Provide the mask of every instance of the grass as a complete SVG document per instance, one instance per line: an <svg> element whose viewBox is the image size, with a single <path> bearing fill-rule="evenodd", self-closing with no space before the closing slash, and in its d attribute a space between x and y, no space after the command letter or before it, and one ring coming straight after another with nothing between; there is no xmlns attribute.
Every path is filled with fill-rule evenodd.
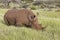
<svg viewBox="0 0 60 40"><path fill-rule="evenodd" d="M0 9L0 40L60 40L60 14L59 16L60 12L50 11L38 10L40 11L36 10L34 12L38 11L39 13L38 17L39 23L40 23L44 26L46 26L46 29L42 31L42 30L37 31L37 30L31 28L27 28L23 26L24 27L20 27L10 26L6 26L8 25L4 24L4 20L3 17L7 10L8 9Z"/></svg>

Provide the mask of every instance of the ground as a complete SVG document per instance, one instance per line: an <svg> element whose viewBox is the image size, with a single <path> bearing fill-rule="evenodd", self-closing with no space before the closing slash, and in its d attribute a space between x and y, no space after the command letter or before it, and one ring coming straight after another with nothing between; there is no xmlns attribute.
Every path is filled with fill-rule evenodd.
<svg viewBox="0 0 60 40"><path fill-rule="evenodd" d="M46 27L46 29L42 31L42 30L37 31L37 30L30 28L22 27L8 26L4 23L3 17L6 12L8 9L0 9L0 40L60 40L60 11L54 11L56 10L51 11L39 10L33 10L34 13L38 12L39 13L38 17L39 23L43 25L43 27Z"/></svg>

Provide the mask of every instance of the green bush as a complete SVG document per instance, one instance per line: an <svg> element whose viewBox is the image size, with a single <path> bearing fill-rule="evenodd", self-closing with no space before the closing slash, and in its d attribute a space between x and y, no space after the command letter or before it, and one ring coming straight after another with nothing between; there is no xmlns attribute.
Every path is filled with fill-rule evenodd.
<svg viewBox="0 0 60 40"><path fill-rule="evenodd" d="M31 7L32 10L36 10L36 7L34 6Z"/></svg>

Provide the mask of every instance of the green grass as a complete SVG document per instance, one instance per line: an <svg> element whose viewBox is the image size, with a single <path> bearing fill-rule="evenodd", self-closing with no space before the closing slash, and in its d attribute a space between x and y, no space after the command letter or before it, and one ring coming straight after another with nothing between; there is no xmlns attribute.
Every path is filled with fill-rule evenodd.
<svg viewBox="0 0 60 40"><path fill-rule="evenodd" d="M10 26L6 26L8 25L4 24L4 20L3 17L7 10L8 9L0 9L0 40L60 40L60 14L59 16L60 12L48 11L41 10L43 11L39 10L38 12L39 12L38 18L39 22L40 23L44 26L46 26L46 29L42 31L42 30L37 31L37 30L31 28L27 28L23 26L24 27L20 27ZM36 12L38 10L33 11Z"/></svg>
<svg viewBox="0 0 60 40"><path fill-rule="evenodd" d="M51 11L40 10L36 10L33 12L38 12L40 15L39 16L43 17L41 16L45 17L56 18L60 18L60 12L57 12L53 10Z"/></svg>

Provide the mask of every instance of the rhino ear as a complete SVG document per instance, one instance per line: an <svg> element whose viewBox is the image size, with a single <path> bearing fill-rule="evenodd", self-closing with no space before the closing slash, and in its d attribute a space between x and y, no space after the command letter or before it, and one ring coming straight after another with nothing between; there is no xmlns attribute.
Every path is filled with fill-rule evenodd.
<svg viewBox="0 0 60 40"><path fill-rule="evenodd" d="M30 17L32 18L30 19L33 19L37 16L34 15Z"/></svg>
<svg viewBox="0 0 60 40"><path fill-rule="evenodd" d="M33 16L29 16L29 20L32 21L33 21L36 16L34 14Z"/></svg>

